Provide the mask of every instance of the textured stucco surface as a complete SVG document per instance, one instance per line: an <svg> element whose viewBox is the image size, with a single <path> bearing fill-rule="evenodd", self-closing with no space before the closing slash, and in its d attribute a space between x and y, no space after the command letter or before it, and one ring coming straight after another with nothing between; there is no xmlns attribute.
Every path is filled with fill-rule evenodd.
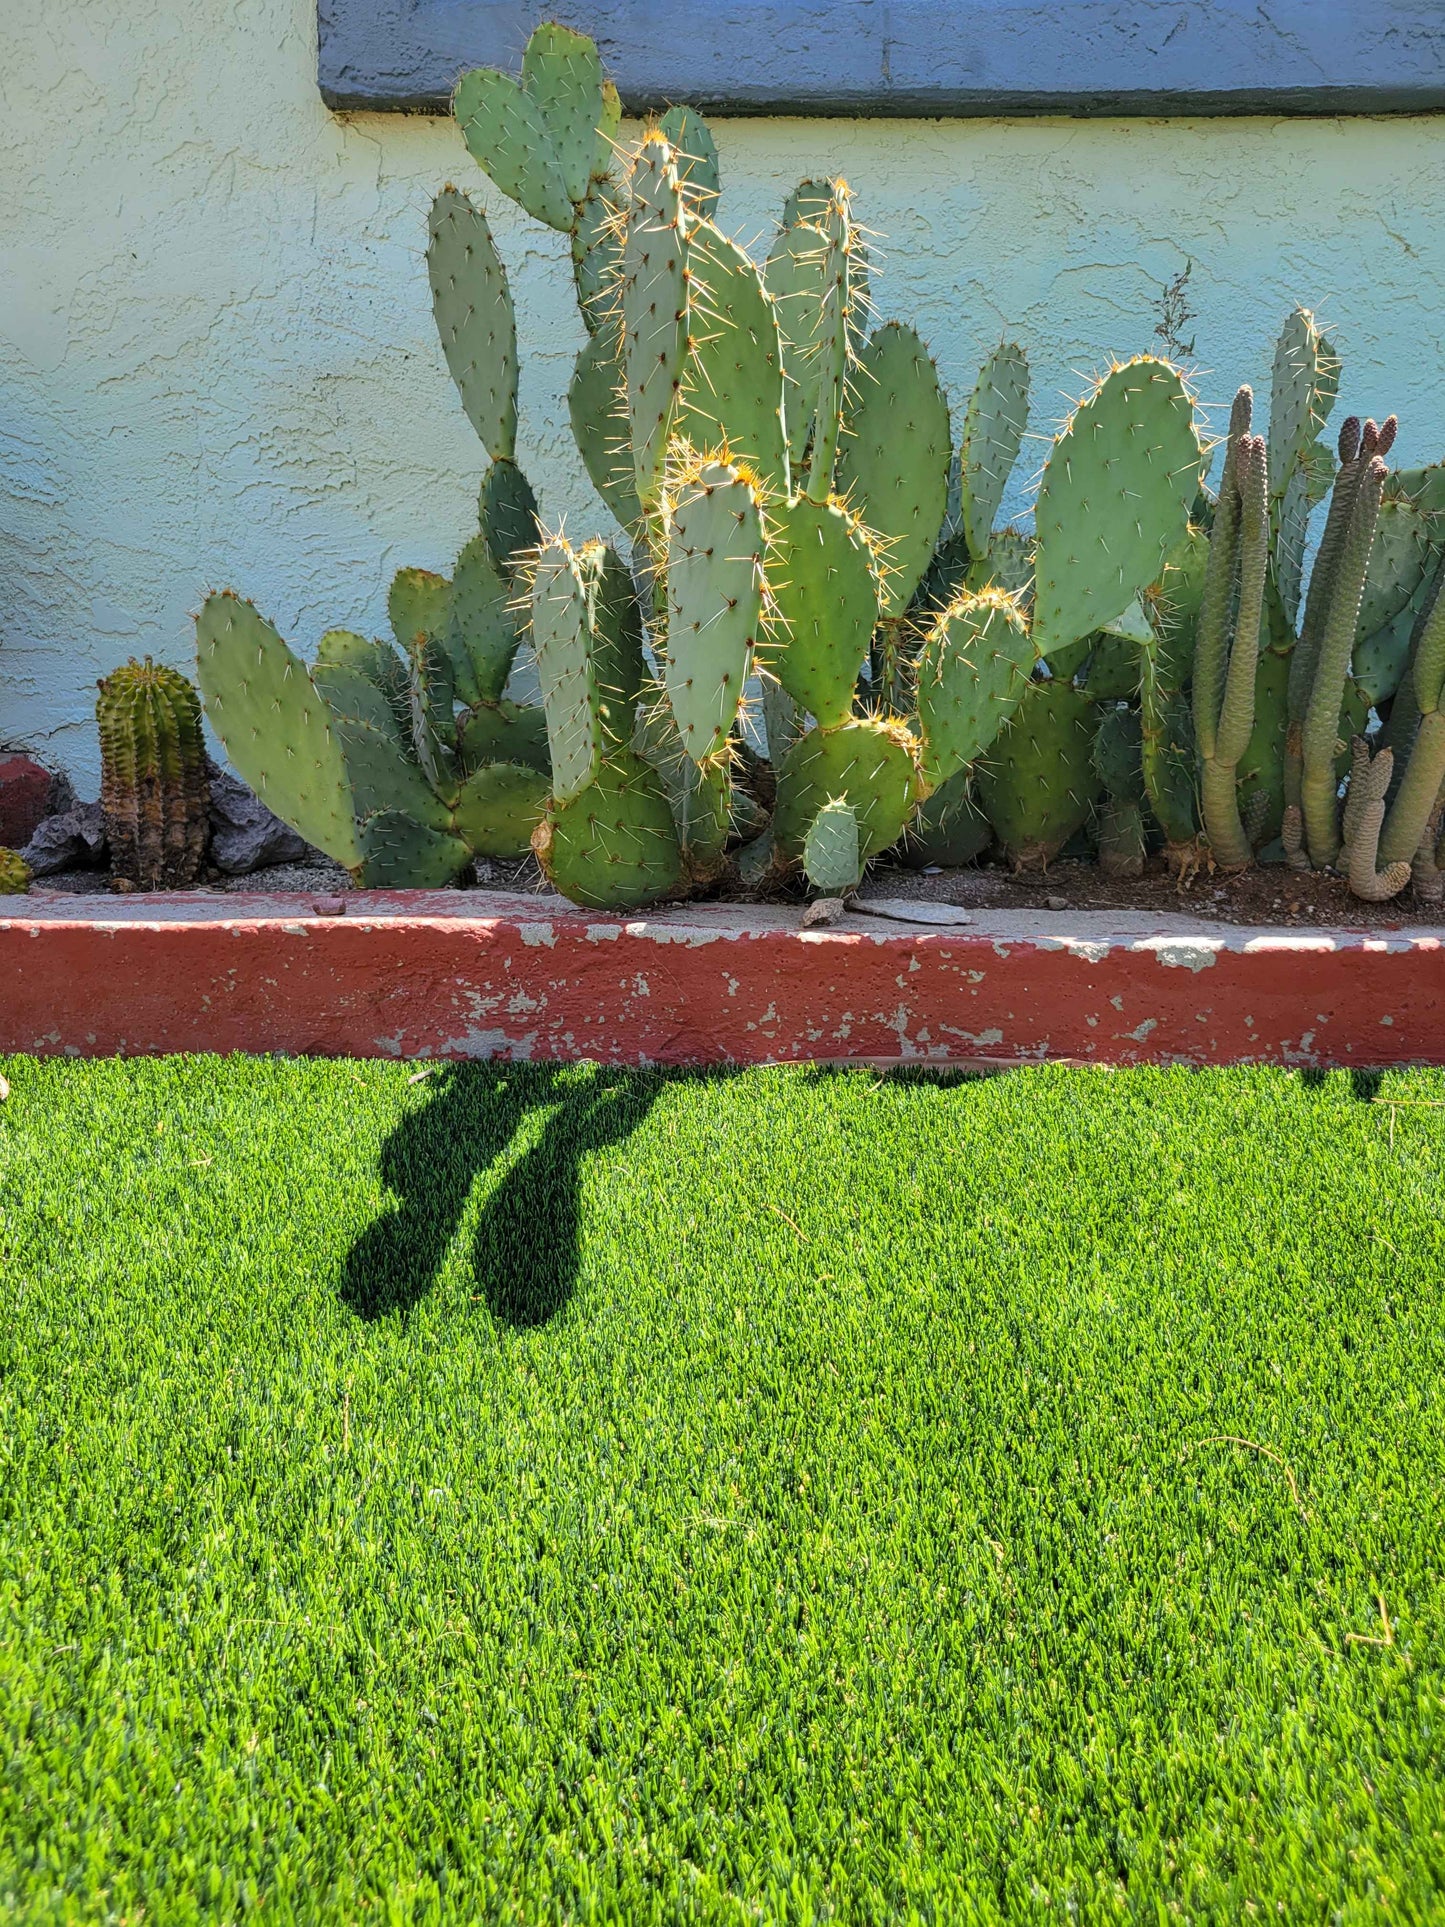
<svg viewBox="0 0 1445 1927"><path fill-rule="evenodd" d="M456 402L432 330L422 259L428 198L448 177L484 194L514 280L524 347L522 453L549 517L582 534L606 521L573 456L562 396L579 339L562 238L536 228L484 183L448 121L388 116L333 118L316 93L314 0L50 0L0 16L0 641L0 744L25 745L67 765L85 789L95 784L94 679L131 652L189 665L190 615L209 586L241 589L307 652L333 622L380 629L388 574L403 562L445 568L468 531L484 457ZM718 121L726 226L749 242L767 234L786 190L804 173L841 168L887 246L880 309L913 320L931 342L952 397L962 398L983 355L1006 328L1027 344L1035 367L1035 429L1045 429L1103 360L1152 346L1160 288L1189 258L1201 391L1217 412L1241 378L1267 387L1270 345L1284 311L1298 298L1322 311L1345 350L1348 406L1404 416L1398 454L1407 463L1445 454L1445 374L1438 333L1445 302L1445 118L1330 121Z"/></svg>

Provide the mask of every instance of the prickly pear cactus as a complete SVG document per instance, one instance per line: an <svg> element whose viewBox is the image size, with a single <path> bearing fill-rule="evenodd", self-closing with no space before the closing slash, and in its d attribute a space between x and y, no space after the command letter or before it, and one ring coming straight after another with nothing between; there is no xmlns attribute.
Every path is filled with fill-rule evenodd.
<svg viewBox="0 0 1445 1927"><path fill-rule="evenodd" d="M983 366L966 410L959 452L959 521L971 555L982 557L988 549L994 522L1020 448L1028 417L1029 369L1025 351L1015 343L1002 342Z"/></svg>
<svg viewBox="0 0 1445 1927"><path fill-rule="evenodd" d="M194 885L200 876L208 838L208 788L200 703L195 690L183 674L147 660L120 667L98 685L97 718L102 770L102 802L113 878L143 890L182 889Z"/></svg>
<svg viewBox="0 0 1445 1927"><path fill-rule="evenodd" d="M1066 682L1051 680L1031 684L1010 728L1001 735L981 770L978 783L979 801L1007 855L1017 868L1045 867L1089 818L1102 786L1091 756L1098 713L1088 699Z"/></svg>
<svg viewBox="0 0 1445 1927"><path fill-rule="evenodd" d="M430 216L427 261L436 324L446 360L469 419L494 461L511 460L515 453L518 365L515 320L509 284L484 213L450 185L434 201Z"/></svg>
<svg viewBox="0 0 1445 1927"><path fill-rule="evenodd" d="M803 494L776 509L769 522L766 572L770 591L768 663L793 701L826 728L845 722L852 713L855 687L878 615L879 588L872 549L858 520L836 498L820 504Z"/></svg>
<svg viewBox="0 0 1445 1927"><path fill-rule="evenodd" d="M679 180L689 211L700 220L710 222L715 218L720 192L720 168L716 144L706 121L693 109L684 105L669 107L658 122L658 130L672 147Z"/></svg>
<svg viewBox="0 0 1445 1927"><path fill-rule="evenodd" d="M567 541L559 535L544 545L536 561L531 588L532 637L547 724L555 800L564 804L590 786L597 777L605 745L603 698L593 658L592 598L577 556Z"/></svg>
<svg viewBox="0 0 1445 1927"><path fill-rule="evenodd" d="M785 868L802 861L808 829L820 810L829 802L843 801L853 809L858 819L861 862L897 841L911 820L924 790L917 766L918 743L903 724L875 719L859 719L830 730L815 729L795 741L777 770L777 804L772 824L775 858Z"/></svg>
<svg viewBox="0 0 1445 1927"><path fill-rule="evenodd" d="M601 765L594 782L563 803L554 802L533 835L532 846L550 882L573 902L600 910L623 910L643 907L673 894L682 879L681 853L666 790L658 773L630 749L618 749Z"/></svg>
<svg viewBox="0 0 1445 1927"><path fill-rule="evenodd" d="M26 894L34 878L29 866L19 852L0 847L0 896Z"/></svg>
<svg viewBox="0 0 1445 1927"><path fill-rule="evenodd" d="M687 466L670 492L667 508L667 632L665 686L686 754L699 765L723 749L737 713L761 625L763 586L763 539L761 509L755 484L746 473L721 462L704 461Z"/></svg>
<svg viewBox="0 0 1445 1927"><path fill-rule="evenodd" d="M951 454L949 412L935 366L915 331L899 323L887 323L873 334L863 351L851 385L854 394L837 460L837 491L880 543L883 580L880 608L884 618L903 614L930 564L945 515Z"/></svg>
<svg viewBox="0 0 1445 1927"><path fill-rule="evenodd" d="M1034 644L1017 602L1001 591L990 588L975 596L965 592L935 621L917 661L917 709L923 745L921 763L924 780L932 789L982 757L1011 718L1024 697L1035 660Z"/></svg>
<svg viewBox="0 0 1445 1927"><path fill-rule="evenodd" d="M569 233L599 157L599 124L617 125L606 92L595 43L583 35L548 22L534 30L524 55L521 83L493 69L479 69L463 76L456 87L452 108L470 152L502 191L547 225Z"/></svg>
<svg viewBox="0 0 1445 1927"><path fill-rule="evenodd" d="M776 313L758 270L743 250L707 222L693 222L688 233L689 309L692 327L675 432L697 449L726 449L729 460L746 464L769 490L786 499L789 486L789 461L783 411L783 381Z"/></svg>
<svg viewBox="0 0 1445 1927"><path fill-rule="evenodd" d="M821 896L840 896L857 888L861 878L860 834L857 813L846 801L835 799L824 804L809 826L804 840L803 867L809 883Z"/></svg>
<svg viewBox="0 0 1445 1927"><path fill-rule="evenodd" d="M972 771L959 771L928 795L908 832L903 852L906 861L915 868L935 864L945 867L960 867L973 863L987 851L993 840L993 828L978 806L974 793Z"/></svg>
<svg viewBox="0 0 1445 1927"><path fill-rule="evenodd" d="M660 493L669 440L676 420L691 322L686 267L686 214L671 147L660 134L646 135L634 161L630 185L631 198L623 245L621 292L624 390L637 494L643 508L651 512Z"/></svg>
<svg viewBox="0 0 1445 1927"><path fill-rule="evenodd" d="M577 447L593 485L619 523L626 529L638 524L643 514L629 436L629 420L622 393L621 333L615 326L603 328L588 339L578 356L568 394L569 415Z"/></svg>
<svg viewBox="0 0 1445 1927"><path fill-rule="evenodd" d="M1171 364L1144 355L1112 368L1077 410L1054 443L1040 486L1036 510L1034 638L1045 658L1122 615L1141 590L1156 582L1185 533L1203 466L1191 395Z"/></svg>

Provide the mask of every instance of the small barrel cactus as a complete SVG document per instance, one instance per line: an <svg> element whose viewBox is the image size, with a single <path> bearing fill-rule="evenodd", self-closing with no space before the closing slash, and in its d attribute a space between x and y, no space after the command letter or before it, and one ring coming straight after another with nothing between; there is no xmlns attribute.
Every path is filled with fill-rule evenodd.
<svg viewBox="0 0 1445 1927"><path fill-rule="evenodd" d="M32 873L24 858L16 851L0 847L0 896L25 894L29 889L32 879Z"/></svg>
<svg viewBox="0 0 1445 1927"><path fill-rule="evenodd" d="M208 834L208 789L200 703L195 689L183 674L148 660L128 663L100 682L96 713L102 760L102 801L113 879L143 890L176 889L193 886L200 876Z"/></svg>

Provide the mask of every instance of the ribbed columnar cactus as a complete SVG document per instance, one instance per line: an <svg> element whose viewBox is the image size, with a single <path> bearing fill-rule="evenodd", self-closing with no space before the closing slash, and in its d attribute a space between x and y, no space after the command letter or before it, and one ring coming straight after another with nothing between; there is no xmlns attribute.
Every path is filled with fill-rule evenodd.
<svg viewBox="0 0 1445 1927"><path fill-rule="evenodd" d="M1194 676L1194 723L1201 764L1201 804L1213 860L1224 870L1244 869L1253 857L1240 816L1236 771L1253 735L1255 691L1268 556L1268 484L1266 443L1249 432L1253 394L1244 386L1235 398L1198 623Z"/></svg>
<svg viewBox="0 0 1445 1927"><path fill-rule="evenodd" d="M200 703L195 689L183 675L148 658L142 663L131 661L100 682L96 713L101 755L101 796L113 879L135 888L152 891L192 887L202 872L208 836L208 788Z"/></svg>

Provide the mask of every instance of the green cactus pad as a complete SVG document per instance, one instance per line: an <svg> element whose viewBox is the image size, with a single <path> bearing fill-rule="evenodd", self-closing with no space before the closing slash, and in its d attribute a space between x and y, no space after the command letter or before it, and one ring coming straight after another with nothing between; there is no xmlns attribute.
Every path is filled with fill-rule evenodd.
<svg viewBox="0 0 1445 1927"><path fill-rule="evenodd" d="M360 838L363 855L357 879L367 888L418 889L444 887L454 882L473 856L467 845L455 836L430 829L400 810L384 810L371 815L361 826Z"/></svg>
<svg viewBox="0 0 1445 1927"><path fill-rule="evenodd" d="M580 203L587 190L598 148L598 127L604 116L604 80L596 43L587 36L553 22L544 22L533 30L523 56L522 85L541 111L569 203Z"/></svg>
<svg viewBox="0 0 1445 1927"><path fill-rule="evenodd" d="M432 830L443 831L448 827L447 809L432 789L414 756L410 731L399 728L387 698L363 672L347 664L318 661L313 672L316 685L326 699L346 765L356 816L361 822L380 811L399 810Z"/></svg>
<svg viewBox="0 0 1445 1927"><path fill-rule="evenodd" d="M1080 688L1096 703L1111 703L1130 699L1138 692L1141 673L1140 648L1134 641L1114 633L1100 632L1093 640L1087 659L1077 680Z"/></svg>
<svg viewBox="0 0 1445 1927"><path fill-rule="evenodd" d="M1028 418L1029 370L1026 354L1016 343L1002 342L982 368L966 410L959 454L959 516L970 553L981 557L989 546L994 522L1019 451Z"/></svg>
<svg viewBox="0 0 1445 1927"><path fill-rule="evenodd" d="M970 771L960 770L928 796L907 836L904 852L905 859L913 868L934 864L946 867L961 867L975 862L993 842L993 828L976 804Z"/></svg>
<svg viewBox="0 0 1445 1927"><path fill-rule="evenodd" d="M1107 794L1117 800L1138 804L1142 802L1145 794L1142 765L1142 739L1139 713L1136 709L1115 707L1106 710L1099 720L1093 746L1094 767Z"/></svg>
<svg viewBox="0 0 1445 1927"><path fill-rule="evenodd" d="M622 257L621 225L618 212L623 192L610 174L593 180L578 212L571 239L574 280L579 308L589 333L596 333L615 318Z"/></svg>
<svg viewBox="0 0 1445 1927"><path fill-rule="evenodd" d="M577 445L593 485L619 523L632 528L642 516L629 440L629 422L624 400L618 334L609 328L590 337L579 354L568 396L569 415Z"/></svg>
<svg viewBox="0 0 1445 1927"><path fill-rule="evenodd" d="M690 326L686 264L686 220L671 148L664 138L652 133L643 140L634 162L622 265L623 378L637 493L644 508L651 510L659 493L668 444L676 417Z"/></svg>
<svg viewBox="0 0 1445 1927"><path fill-rule="evenodd" d="M884 618L903 614L929 565L946 511L951 453L949 411L935 367L921 339L909 327L891 321L873 333L863 351L849 384L854 398L837 458L837 490L880 543L884 576L880 607Z"/></svg>
<svg viewBox="0 0 1445 1927"><path fill-rule="evenodd" d="M669 505L667 532L667 636L665 684L686 753L697 764L713 756L726 742L741 700L760 626L763 588L763 532L757 493L750 482L728 465L710 462L681 478Z"/></svg>
<svg viewBox="0 0 1445 1927"><path fill-rule="evenodd" d="M791 460L801 462L818 406L825 369L821 340L824 279L827 271L828 241L821 229L812 223L803 222L783 227L773 242L764 271L764 282L776 310L784 375L784 405Z"/></svg>
<svg viewBox="0 0 1445 1927"><path fill-rule="evenodd" d="M573 550L560 536L545 544L538 555L531 588L531 629L546 718L555 798L563 804L594 782L604 747L602 700L592 662L591 598Z"/></svg>
<svg viewBox="0 0 1445 1927"><path fill-rule="evenodd" d="M495 247L485 214L450 185L435 198L430 215L427 260L435 320L445 357L469 420L493 459L510 459L515 452L518 364L514 311L506 272Z"/></svg>
<svg viewBox="0 0 1445 1927"><path fill-rule="evenodd" d="M630 570L610 545L590 544L581 554L588 558L593 608L592 668L603 703L604 719L610 731L624 741L630 740L634 710L648 677L642 616Z"/></svg>
<svg viewBox="0 0 1445 1927"><path fill-rule="evenodd" d="M543 818L549 798L549 780L532 768L506 763L491 763L475 771L461 787L452 814L454 832L475 855L502 860L519 860L529 853L531 836Z"/></svg>
<svg viewBox="0 0 1445 1927"><path fill-rule="evenodd" d="M482 479L478 500L478 523L496 565L505 580L512 582L541 539L537 502L527 478L512 460L492 462Z"/></svg>
<svg viewBox="0 0 1445 1927"><path fill-rule="evenodd" d="M1031 614L1034 594L1035 548L1034 537L1029 532L1011 527L994 533L985 553L969 567L965 585L970 592L977 593L992 586L1016 598L1027 617Z"/></svg>
<svg viewBox="0 0 1445 1927"><path fill-rule="evenodd" d="M803 867L809 883L819 893L826 896L840 896L855 889L861 880L860 835L857 813L843 800L831 800L821 808L809 826L804 840Z"/></svg>
<svg viewBox="0 0 1445 1927"><path fill-rule="evenodd" d="M618 156L622 107L618 89L610 79L603 78L601 94L601 107L596 127L591 176L593 182L604 179L612 172Z"/></svg>
<svg viewBox="0 0 1445 1927"><path fill-rule="evenodd" d="M1399 691L1410 657L1411 636L1418 611L1428 590L1427 580L1406 605L1391 621L1356 643L1353 655L1353 671L1355 680L1368 703L1375 707L1391 699Z"/></svg>
<svg viewBox="0 0 1445 1927"><path fill-rule="evenodd" d="M1156 582L1185 533L1199 483L1201 460L1192 400L1178 372L1167 363L1144 355L1112 369L1075 413L1053 445L1040 485L1036 509L1035 638L1045 658L1117 618L1143 589Z"/></svg>
<svg viewBox="0 0 1445 1927"><path fill-rule="evenodd" d="M681 854L666 791L656 771L628 749L618 749L599 770L595 781L564 804L553 804L532 838L532 846L550 883L573 902L588 908L618 911L641 908L676 891L682 874Z"/></svg>
<svg viewBox="0 0 1445 1927"><path fill-rule="evenodd" d="M388 613L395 637L403 652L408 653L420 642L444 640L450 628L451 602L451 584L444 576L414 568L405 568L396 572L388 593Z"/></svg>
<svg viewBox="0 0 1445 1927"><path fill-rule="evenodd" d="M1382 500L1367 568L1356 633L1357 645L1392 622L1418 592L1431 557L1427 519L1404 499Z"/></svg>
<svg viewBox="0 0 1445 1927"><path fill-rule="evenodd" d="M327 705L302 662L252 605L227 592L208 597L197 619L198 679L208 717L236 772L274 813L308 841L350 869L362 860L345 763Z"/></svg>
<svg viewBox="0 0 1445 1927"><path fill-rule="evenodd" d="M840 800L850 805L858 817L861 862L897 841L913 817L922 792L915 737L900 723L862 718L830 730L814 729L793 744L777 770L777 803L772 826L776 856L784 866L801 862L808 828L825 803Z"/></svg>
<svg viewBox="0 0 1445 1927"><path fill-rule="evenodd" d="M486 534L475 536L461 551L454 569L448 606L447 648L454 668L456 697L466 705L498 701L506 685L520 640L517 593L497 568Z"/></svg>
<svg viewBox="0 0 1445 1927"><path fill-rule="evenodd" d="M690 212L702 221L714 221L720 193L720 173L718 153L710 128L700 114L688 106L672 106L661 118L658 130L672 146L678 175Z"/></svg>
<svg viewBox="0 0 1445 1927"><path fill-rule="evenodd" d="M770 666L789 696L825 728L839 725L851 716L856 681L877 619L879 590L871 550L856 520L836 500L820 504L803 495L778 509L770 521L766 566L770 597Z"/></svg>
<svg viewBox="0 0 1445 1927"><path fill-rule="evenodd" d="M789 487L789 464L784 427L781 352L775 311L756 267L743 250L707 222L695 222L688 230L689 307L692 329L676 432L700 450L716 451L725 445L729 460L751 466L769 491L785 498Z"/></svg>
<svg viewBox="0 0 1445 1927"><path fill-rule="evenodd" d="M546 113L537 99L509 76L492 69L477 69L460 78L453 97L453 112L470 153L501 190L542 223L568 233L575 215L568 182L553 141Z"/></svg>
<svg viewBox="0 0 1445 1927"><path fill-rule="evenodd" d="M810 178L802 181L792 190L785 201L782 219L783 227L789 227L803 222L820 224L833 200L834 186L830 179Z"/></svg>
<svg viewBox="0 0 1445 1927"><path fill-rule="evenodd" d="M0 848L0 896L27 894L33 880L33 874L29 866L19 852L8 848Z"/></svg>
<svg viewBox="0 0 1445 1927"><path fill-rule="evenodd" d="M1091 754L1098 715L1093 705L1068 683L1053 680L1031 684L1010 728L1000 736L978 779L979 799L1008 857L1018 867L1046 866L1089 819L1101 787Z"/></svg>
<svg viewBox="0 0 1445 1927"><path fill-rule="evenodd" d="M405 733L410 719L406 664L389 643L363 637L352 631L337 629L324 633L317 646L313 675L319 680L322 670L334 667L355 671L372 684L385 698L399 732Z"/></svg>
<svg viewBox="0 0 1445 1927"><path fill-rule="evenodd" d="M1001 591L992 588L977 595L963 594L937 619L926 640L917 661L917 706L923 745L921 763L923 779L932 789L973 763L988 749L1022 702L1036 657L1033 642L1016 602Z"/></svg>
<svg viewBox="0 0 1445 1927"><path fill-rule="evenodd" d="M457 731L459 765L464 774L472 774L481 766L491 762L518 764L550 776L550 758L544 709L537 705L520 705L504 699L495 703L479 703L460 718Z"/></svg>
<svg viewBox="0 0 1445 1927"><path fill-rule="evenodd" d="M961 529L957 529L942 538L915 595L908 615L916 622L928 622L966 589L972 560L966 538ZM990 586L986 580L980 579L979 587Z"/></svg>

